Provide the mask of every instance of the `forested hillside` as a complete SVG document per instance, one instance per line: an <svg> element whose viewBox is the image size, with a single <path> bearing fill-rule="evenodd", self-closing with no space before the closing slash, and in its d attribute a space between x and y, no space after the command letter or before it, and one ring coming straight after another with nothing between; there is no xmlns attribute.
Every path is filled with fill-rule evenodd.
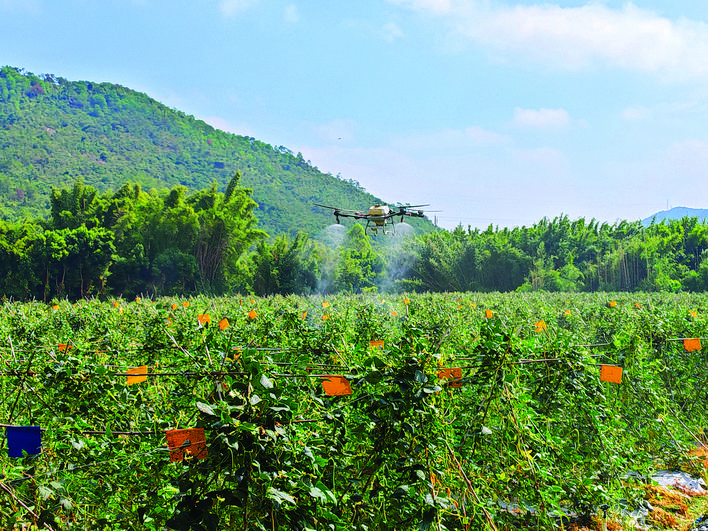
<svg viewBox="0 0 708 531"><path fill-rule="evenodd" d="M275 147L251 138L222 132L197 119L163 105L144 94L110 83L75 82L51 75L37 76L9 66L0 69L0 214L4 220L48 217L51 189L71 187L77 178L103 192L116 190L126 183L137 183L144 189L169 189L181 184L194 191L210 187L215 181L222 192L234 174L240 172L243 186L253 189L253 197L259 206L255 212L261 228L273 236L300 232L315 233L334 221L329 212L313 206L315 202L362 210L379 201L352 180L347 181L321 172L308 161L282 146ZM432 230L432 224L423 218L411 221L422 232Z"/></svg>

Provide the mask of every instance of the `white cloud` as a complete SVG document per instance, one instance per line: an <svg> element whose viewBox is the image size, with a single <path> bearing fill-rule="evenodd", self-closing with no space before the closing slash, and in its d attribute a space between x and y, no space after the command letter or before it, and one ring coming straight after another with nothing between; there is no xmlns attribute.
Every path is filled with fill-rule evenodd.
<svg viewBox="0 0 708 531"><path fill-rule="evenodd" d="M525 127L550 129L556 129L564 127L569 123L569 118L567 112L562 109L548 109L542 108L538 110L516 108L514 111L514 123L520 127Z"/></svg>
<svg viewBox="0 0 708 531"><path fill-rule="evenodd" d="M631 121L637 121L645 119L651 117L651 110L644 106L637 105L635 106L629 107L623 110L621 115L624 120Z"/></svg>
<svg viewBox="0 0 708 531"><path fill-rule="evenodd" d="M508 139L502 135L484 129L478 126L470 126L464 129L454 129L448 128L428 133L415 133L397 138L392 141L392 145L395 149L413 153L431 153L439 155L443 154L464 153L471 149L506 142Z"/></svg>
<svg viewBox="0 0 708 531"><path fill-rule="evenodd" d="M559 150L549 147L540 147L540 148L520 150L513 150L512 152L516 159L522 162L531 163L546 167L553 168L558 171L563 172L567 167L568 161L565 155Z"/></svg>
<svg viewBox="0 0 708 531"><path fill-rule="evenodd" d="M684 182L684 187L690 188L700 183L701 193L704 194L708 188L708 141L700 139L690 139L685 141L673 144L667 149L665 158L667 167L672 175ZM690 181L685 180L688 178L695 179Z"/></svg>
<svg viewBox="0 0 708 531"><path fill-rule="evenodd" d="M24 12L34 14L41 12L41 6L39 0L0 0L0 11L17 12Z"/></svg>
<svg viewBox="0 0 708 531"><path fill-rule="evenodd" d="M232 16L237 14L246 10L259 1L257 0L220 0L219 6L221 11L224 16Z"/></svg>
<svg viewBox="0 0 708 531"><path fill-rule="evenodd" d="M550 4L505 6L487 1L463 0L438 1L430 0L388 0L400 5L430 12L449 22L458 37L486 48L493 55L503 60L518 61L534 60L551 67L562 68L582 68L600 64L635 71L661 73L670 78L680 79L708 75L708 24L685 19L671 20L629 3L620 9L614 9L596 2L579 7L564 7Z"/></svg>
<svg viewBox="0 0 708 531"><path fill-rule="evenodd" d="M296 5L290 4L285 7L284 12L284 18L286 22L291 23L295 23L299 22L300 18Z"/></svg>
<svg viewBox="0 0 708 531"><path fill-rule="evenodd" d="M386 41L391 42L404 36L404 34L400 27L394 22L390 22L381 27L381 33Z"/></svg>
<svg viewBox="0 0 708 531"><path fill-rule="evenodd" d="M451 11L453 5L452 0L388 0L392 3L412 8L421 11L430 11L434 13L441 14L447 13Z"/></svg>

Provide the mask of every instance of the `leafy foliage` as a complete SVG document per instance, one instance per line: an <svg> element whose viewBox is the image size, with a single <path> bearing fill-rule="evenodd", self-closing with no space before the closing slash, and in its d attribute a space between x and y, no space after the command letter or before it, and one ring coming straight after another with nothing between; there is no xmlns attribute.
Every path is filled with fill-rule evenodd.
<svg viewBox="0 0 708 531"><path fill-rule="evenodd" d="M612 225L582 218L571 222L566 215L551 220L544 218L533 226L497 229L491 226L485 231L459 228L449 232L440 231L421 236L417 252L418 258L408 278L407 287L426 291L587 291L704 291L708 289L708 224L698 222L697 218L664 221L644 227L638 222L621 221Z"/></svg>
<svg viewBox="0 0 708 531"><path fill-rule="evenodd" d="M0 375L1 417L6 424L42 426L42 454L17 458L1 457L0 525L5 528L31 523L66 528L276 529L552 529L563 514L594 515L597 507L606 503L611 515L640 501L644 479L655 466L696 466L686 452L706 424L704 357L700 352L687 352L678 338L696 336L705 329L708 301L704 295L555 295L544 293L519 295L458 293L442 295L413 295L386 300L372 295L319 297L207 298L45 304L5 303L0 314L0 334L10 340L2 349L4 372ZM162 432L191 426L205 428L208 458L170 461ZM350 382L353 395L327 396L320 381L329 374L343 374ZM147 364L148 381L127 387L124 369ZM601 381L599 364L622 366L622 384ZM463 376L454 382L440 369L460 366Z"/></svg>
<svg viewBox="0 0 708 531"><path fill-rule="evenodd" d="M6 268L5 278L0 279L0 293L15 298L39 298L46 300L56 296L74 299L114 291L131 297L141 293L224 292L237 272L239 260L255 241L267 235L256 227L253 211L256 205L249 190L239 186L240 175L235 174L228 188L228 195L217 191L216 185L188 196L186 187L180 186L163 193L144 193L138 185L125 185L114 193L98 194L95 189L78 180L71 189L53 190L50 221L14 225L1 222L2 261Z"/></svg>

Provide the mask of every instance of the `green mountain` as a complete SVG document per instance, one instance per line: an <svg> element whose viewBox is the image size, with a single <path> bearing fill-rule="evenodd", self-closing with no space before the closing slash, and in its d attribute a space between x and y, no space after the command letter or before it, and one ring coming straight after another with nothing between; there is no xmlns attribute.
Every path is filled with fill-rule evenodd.
<svg viewBox="0 0 708 531"><path fill-rule="evenodd" d="M2 67L0 71L0 218L8 220L48 216L51 188L70 188L78 177L101 192L116 189L126 182L138 183L144 188L170 188L181 184L193 190L204 189L216 181L222 192L236 171L241 173L243 185L253 189L253 196L260 206L256 213L261 227L273 236L301 231L315 234L335 222L331 212L313 205L319 203L359 210L382 201L368 193L355 181L342 179L320 171L304 158L282 146L275 147L252 138L226 133L179 111L169 108L146 95L115 84L70 81L53 75L38 76L12 67ZM428 219L406 220L420 232L428 232L434 227Z"/></svg>
<svg viewBox="0 0 708 531"><path fill-rule="evenodd" d="M658 212L642 220L642 226L648 226L653 222L660 223L665 220L679 220L685 218L698 218L699 222L705 222L708 218L708 209L700 209L685 207L674 207L668 210Z"/></svg>

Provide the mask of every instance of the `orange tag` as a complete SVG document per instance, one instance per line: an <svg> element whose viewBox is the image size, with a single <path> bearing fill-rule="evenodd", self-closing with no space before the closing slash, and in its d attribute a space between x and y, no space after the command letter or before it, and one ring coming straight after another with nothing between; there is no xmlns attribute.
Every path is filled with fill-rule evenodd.
<svg viewBox="0 0 708 531"><path fill-rule="evenodd" d="M322 308L326 309L327 308L330 306L329 302L325 301L323 302L322 303Z"/></svg>
<svg viewBox="0 0 708 531"><path fill-rule="evenodd" d="M370 348L374 348L383 349L384 347L384 341L382 340L370 340L369 344Z"/></svg>
<svg viewBox="0 0 708 531"><path fill-rule="evenodd" d="M171 307L171 308L173 311L177 309L177 303L173 303Z"/></svg>
<svg viewBox="0 0 708 531"><path fill-rule="evenodd" d="M248 317L252 320L256 319L257 315L257 313L253 309L248 313Z"/></svg>
<svg viewBox="0 0 708 531"><path fill-rule="evenodd" d="M222 330L226 329L229 325L228 319L224 318L218 323L220 329Z"/></svg>
<svg viewBox="0 0 708 531"><path fill-rule="evenodd" d="M571 314L570 310L565 310L564 313L566 316L570 316Z"/></svg>
<svg viewBox="0 0 708 531"><path fill-rule="evenodd" d="M404 302L405 305L408 305L410 303L410 299L406 298L405 298L403 302Z"/></svg>
<svg viewBox="0 0 708 531"><path fill-rule="evenodd" d="M351 385L347 379L340 375L333 375L331 376L322 377L322 383L325 393L330 396L347 395L351 395L352 393Z"/></svg>
<svg viewBox="0 0 708 531"><path fill-rule="evenodd" d="M485 309L485 314L486 318L491 319L493 317L493 313L492 310L488 309L486 311Z"/></svg>
<svg viewBox="0 0 708 531"><path fill-rule="evenodd" d="M198 317L198 322L202 325L210 324L211 322L211 318L209 314L198 314L197 319Z"/></svg>
<svg viewBox="0 0 708 531"><path fill-rule="evenodd" d="M325 321L329 319L331 317L327 314L323 315L322 316L322 320Z"/></svg>
<svg viewBox="0 0 708 531"><path fill-rule="evenodd" d="M606 381L619 384L621 383L623 367L608 365L601 365L601 372L600 376L602 381Z"/></svg>
<svg viewBox="0 0 708 531"><path fill-rule="evenodd" d="M396 311L395 310L391 312L391 315L395 317L398 315Z"/></svg>
<svg viewBox="0 0 708 531"><path fill-rule="evenodd" d="M463 382L459 381L462 377L462 372L461 368L457 367L455 368L443 368L437 372L437 377L440 379L450 379L449 386L452 387L461 387Z"/></svg>
<svg viewBox="0 0 708 531"><path fill-rule="evenodd" d="M547 326L544 320L541 320L535 323L535 330L536 332L540 332L546 330L547 328Z"/></svg>
<svg viewBox="0 0 708 531"><path fill-rule="evenodd" d="M617 304L616 301L610 301L608 304L609 307L611 308L616 307Z"/></svg>
<svg viewBox="0 0 708 531"><path fill-rule="evenodd" d="M636 302L634 302L634 307L638 309L640 308L640 304Z"/></svg>
<svg viewBox="0 0 708 531"><path fill-rule="evenodd" d="M181 429L166 431L165 433L170 451L170 461L176 462L184 459L185 454L189 454L193 456L197 459L204 459L208 458L205 436L203 428L193 428L189 429Z"/></svg>
<svg viewBox="0 0 708 531"><path fill-rule="evenodd" d="M128 368L126 372L128 374L127 379L127 384L128 386L148 380L147 379L148 368L146 364L138 367ZM131 374L135 374L137 376L131 376Z"/></svg>
<svg viewBox="0 0 708 531"><path fill-rule="evenodd" d="M66 352L69 350L73 349L73 345L61 343L59 343L58 346L59 351L62 352Z"/></svg>
<svg viewBox="0 0 708 531"><path fill-rule="evenodd" d="M684 347L687 352L700 351L702 347L701 348L700 338L690 338L684 339Z"/></svg>
<svg viewBox="0 0 708 531"><path fill-rule="evenodd" d="M302 314L302 319L305 320L307 316L307 311L303 311Z"/></svg>

